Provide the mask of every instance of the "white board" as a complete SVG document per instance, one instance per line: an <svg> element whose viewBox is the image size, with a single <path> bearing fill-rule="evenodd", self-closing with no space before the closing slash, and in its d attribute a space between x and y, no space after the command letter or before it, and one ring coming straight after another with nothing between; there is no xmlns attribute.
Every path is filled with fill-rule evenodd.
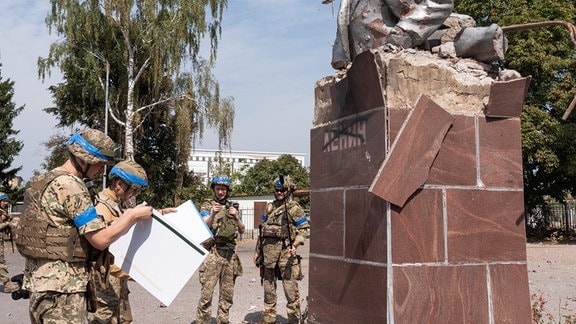
<svg viewBox="0 0 576 324"><path fill-rule="evenodd" d="M198 243L213 235L200 217L197 209L191 201L187 202L179 206L177 212L164 215L155 210L153 217L145 221L140 221L133 225L126 233L110 246L109 250L114 255L116 264L139 284L168 307L198 268L209 252Z"/></svg>

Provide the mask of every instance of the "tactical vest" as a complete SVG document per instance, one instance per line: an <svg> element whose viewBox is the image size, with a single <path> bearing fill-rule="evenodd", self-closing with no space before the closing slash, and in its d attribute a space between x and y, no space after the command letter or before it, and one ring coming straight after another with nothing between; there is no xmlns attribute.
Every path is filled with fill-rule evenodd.
<svg viewBox="0 0 576 324"><path fill-rule="evenodd" d="M104 221L108 224L115 220L119 218L122 213L122 211L117 200L114 194L111 189L107 189L97 195L95 199L96 203L100 203L106 206L109 211L111 215L105 214L103 215ZM114 197L112 196L110 195L114 195Z"/></svg>
<svg viewBox="0 0 576 324"><path fill-rule="evenodd" d="M4 223L0 223L0 240L4 240L5 237L10 239L11 230L10 226ZM1 208L0 209L0 221L5 222L10 222L12 219L11 215L5 210Z"/></svg>
<svg viewBox="0 0 576 324"><path fill-rule="evenodd" d="M287 204L282 203L277 206L273 203L269 203L267 206L266 213L267 218L262 228L262 237L273 237L283 239L289 238L289 230L292 230L291 226L293 222L291 215L292 209L298 207L298 203L294 201L290 201L285 203ZM285 214L287 209L287 215Z"/></svg>
<svg viewBox="0 0 576 324"><path fill-rule="evenodd" d="M217 246L228 246L231 248L235 247L235 241L237 237L237 224L235 218L227 213L229 207L229 203L227 202L226 206L223 206L219 213L216 214L213 223L213 230L215 242Z"/></svg>
<svg viewBox="0 0 576 324"><path fill-rule="evenodd" d="M16 228L16 245L19 252L26 258L38 259L61 260L69 262L76 262L85 261L89 245L86 239L79 235L78 230L71 219L64 225L57 225L51 222L41 206L41 198L46 188L52 181L58 177L69 173L62 171L55 171L53 170L36 178L25 192L24 203L24 212Z"/></svg>

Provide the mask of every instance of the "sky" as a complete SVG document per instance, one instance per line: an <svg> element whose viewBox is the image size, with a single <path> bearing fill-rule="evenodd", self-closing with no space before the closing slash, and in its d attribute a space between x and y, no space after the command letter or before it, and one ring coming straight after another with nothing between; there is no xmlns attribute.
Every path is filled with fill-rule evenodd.
<svg viewBox="0 0 576 324"><path fill-rule="evenodd" d="M320 0L229 0L228 8L224 13L221 36L214 73L219 83L222 97L234 97L235 117L231 143L231 150L273 152L306 154L306 164L309 165L310 147L310 138L314 109L314 85L316 81L335 72L330 65L332 46L336 32L336 17L339 1L326 5ZM14 82L14 101L17 107L24 106L24 109L14 121L13 128L20 133L14 137L25 145L10 167L22 166L20 174L27 182L35 170L41 170L41 164L49 153L42 144L55 134L69 135L72 130L55 128L56 121L53 116L44 112L44 108L53 106L53 99L47 88L62 81L59 69L53 70L51 76L43 81L38 78L37 59L47 56L50 44L58 39L56 35L50 34L45 22L50 6L50 0L1 0L0 5L0 57L2 82L8 79ZM217 130L207 129L202 140L195 143L195 148L218 149ZM207 42L202 44L207 54Z"/></svg>

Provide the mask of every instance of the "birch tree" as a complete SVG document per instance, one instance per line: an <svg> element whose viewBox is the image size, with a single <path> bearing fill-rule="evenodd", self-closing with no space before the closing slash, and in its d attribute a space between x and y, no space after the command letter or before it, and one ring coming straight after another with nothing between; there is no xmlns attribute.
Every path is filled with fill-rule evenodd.
<svg viewBox="0 0 576 324"><path fill-rule="evenodd" d="M233 98L220 98L218 83L210 72L216 57L218 41L220 37L223 10L227 7L227 0L93 0L85 1L51 0L52 8L46 20L49 29L61 37L58 41L52 44L47 57L38 59L39 75L42 79L50 76L51 69L58 66L63 74L64 82L51 88L57 106L46 108L48 112L57 116L60 126L68 126L76 123L101 129L108 129L107 116L117 125L110 127L117 139L123 135L124 158L133 160L137 150L135 139L139 136L143 139L150 130L138 132L147 118L161 116L160 122L168 123L186 116L193 125L179 129L179 143L187 142L203 135L204 125L218 128L221 145L228 145L234 115ZM204 62L199 55L202 40L210 43L209 58ZM209 86L198 76L207 75L213 77L208 82Z"/></svg>

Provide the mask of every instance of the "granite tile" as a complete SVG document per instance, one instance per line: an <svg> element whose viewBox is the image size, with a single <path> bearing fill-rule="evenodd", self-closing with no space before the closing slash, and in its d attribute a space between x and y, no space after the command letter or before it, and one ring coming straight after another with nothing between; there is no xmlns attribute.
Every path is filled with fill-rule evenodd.
<svg viewBox="0 0 576 324"><path fill-rule="evenodd" d="M477 172L478 168L476 156L476 147L477 149L476 136L475 117L458 115L454 117L453 125L449 130L441 146L437 156L430 170L426 184L439 185L477 186Z"/></svg>
<svg viewBox="0 0 576 324"><path fill-rule="evenodd" d="M418 100L408 119L394 143L390 152L380 169L370 188L370 192L395 205L402 207L406 201L426 180L433 162L437 155L445 136L453 122L453 117L423 94Z"/></svg>
<svg viewBox="0 0 576 324"><path fill-rule="evenodd" d="M393 267L393 277L394 319L395 323L490 323L488 300L486 266L431 266Z"/></svg>
<svg viewBox="0 0 576 324"><path fill-rule="evenodd" d="M435 189L423 189L416 192L407 202L403 208L392 206L391 221L391 237L392 261L394 264L405 263L418 263L441 262L445 260L443 209L442 194L441 190Z"/></svg>
<svg viewBox="0 0 576 324"><path fill-rule="evenodd" d="M448 259L449 263L470 262L515 261L525 261L526 259L523 193L519 191L457 190L449 188L446 192L447 218L448 225L447 241Z"/></svg>
<svg viewBox="0 0 576 324"><path fill-rule="evenodd" d="M483 184L487 187L523 188L522 158L520 119L479 118L480 165L480 177Z"/></svg>
<svg viewBox="0 0 576 324"><path fill-rule="evenodd" d="M385 263L387 260L387 223L386 219L387 207L387 203L374 195L369 194L366 189L350 189L345 192L345 257L353 259Z"/></svg>
<svg viewBox="0 0 576 324"><path fill-rule="evenodd" d="M386 154L385 137L385 118L383 109L376 109L369 113L342 120L322 127L318 127L311 130L311 154L310 173L311 189L315 189L350 186L368 185L374 178Z"/></svg>
<svg viewBox="0 0 576 324"><path fill-rule="evenodd" d="M309 322L326 324L331 323L387 323L387 295L386 268L366 264L348 263L341 260L326 259L315 257L311 254L310 261L309 295Z"/></svg>
<svg viewBox="0 0 576 324"><path fill-rule="evenodd" d="M344 246L343 244L344 232L344 192L338 189L337 191L311 192L311 208L314 212L314 224L310 230L310 234L313 239L310 240L310 252L312 253L343 257Z"/></svg>
<svg viewBox="0 0 576 324"><path fill-rule="evenodd" d="M519 119L531 79L531 77L526 77L507 81L494 81L491 87L489 99L486 109L486 116L493 117L515 117Z"/></svg>
<svg viewBox="0 0 576 324"><path fill-rule="evenodd" d="M382 93L382 88L380 82L379 72L376 65L374 55L371 51L366 51L354 57L354 61L351 67L347 72L347 77L349 81L350 92L356 112L361 112L370 109L384 106L384 101Z"/></svg>
<svg viewBox="0 0 576 324"><path fill-rule="evenodd" d="M527 267L527 264L495 264L490 266L490 277L492 301L494 313L494 323L532 323L531 312L531 305Z"/></svg>

